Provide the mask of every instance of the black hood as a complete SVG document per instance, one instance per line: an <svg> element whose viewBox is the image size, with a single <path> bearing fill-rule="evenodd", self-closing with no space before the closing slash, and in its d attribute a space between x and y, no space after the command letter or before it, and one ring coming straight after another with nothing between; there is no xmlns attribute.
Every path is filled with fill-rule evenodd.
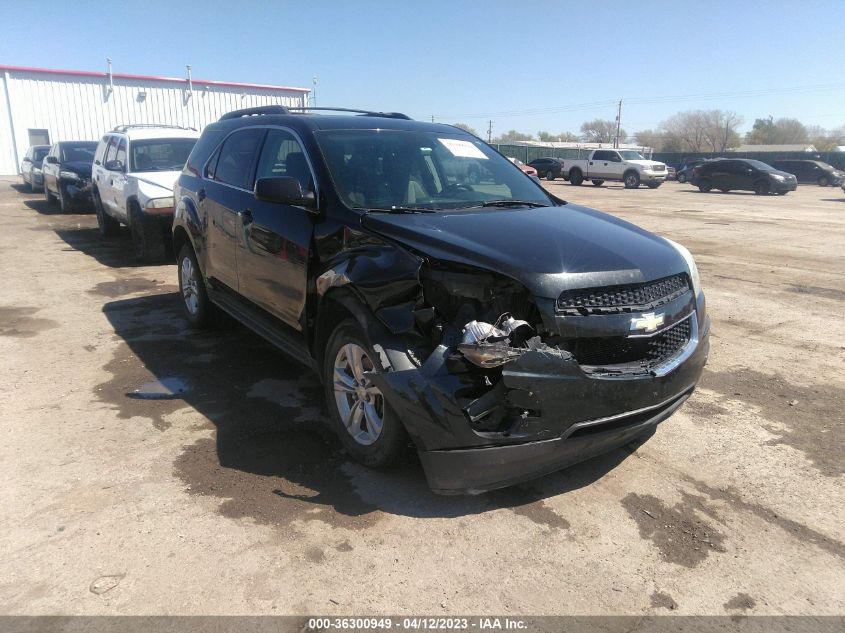
<svg viewBox="0 0 845 633"><path fill-rule="evenodd" d="M69 161L61 164L61 170L74 172L85 178L90 178L92 174L92 163L84 161Z"/></svg>
<svg viewBox="0 0 845 633"><path fill-rule="evenodd" d="M420 214L369 213L361 218L364 227L400 242L422 254L441 260L458 262L505 274L519 281L537 297L556 298L564 289L643 282L686 271L685 259L665 240L618 218L587 208L568 204L560 207L444 211Z"/></svg>

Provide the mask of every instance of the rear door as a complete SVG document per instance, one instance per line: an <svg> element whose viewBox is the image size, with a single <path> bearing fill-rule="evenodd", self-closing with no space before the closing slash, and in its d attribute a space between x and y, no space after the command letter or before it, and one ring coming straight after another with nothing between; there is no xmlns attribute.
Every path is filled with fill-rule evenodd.
<svg viewBox="0 0 845 633"><path fill-rule="evenodd" d="M237 246L243 233L243 211L250 208L254 199L251 189L254 167L265 131L262 127L239 129L228 136L209 161L204 175L203 188L199 190L197 195L201 209L201 216L208 218L207 235L207 277L235 291L239 291L237 264Z"/></svg>
<svg viewBox="0 0 845 633"><path fill-rule="evenodd" d="M617 153L607 150L596 150L593 154L592 158L589 162L588 173L588 177L592 179L601 179L610 177L612 173L612 157Z"/></svg>
<svg viewBox="0 0 845 633"><path fill-rule="evenodd" d="M302 331L307 287L307 277L313 229L313 214L301 207L260 201L253 198L248 207L242 210L243 235L244 239L237 255L239 291L242 295L295 329ZM270 128L267 133L257 166L255 178L290 176L298 180L303 191L315 191L313 173L310 161L299 139L290 129Z"/></svg>

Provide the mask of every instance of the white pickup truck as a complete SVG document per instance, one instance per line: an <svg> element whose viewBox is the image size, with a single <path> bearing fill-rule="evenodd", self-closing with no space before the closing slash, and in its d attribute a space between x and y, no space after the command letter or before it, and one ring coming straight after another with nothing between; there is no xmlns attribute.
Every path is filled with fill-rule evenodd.
<svg viewBox="0 0 845 633"><path fill-rule="evenodd" d="M599 186L608 180L623 181L625 188L638 188L642 183L651 188L658 188L667 177L667 169L664 163L644 159L640 153L634 150L620 149L598 149L592 151L587 159L565 159L563 175L572 185L581 185L584 180L591 180L594 185Z"/></svg>

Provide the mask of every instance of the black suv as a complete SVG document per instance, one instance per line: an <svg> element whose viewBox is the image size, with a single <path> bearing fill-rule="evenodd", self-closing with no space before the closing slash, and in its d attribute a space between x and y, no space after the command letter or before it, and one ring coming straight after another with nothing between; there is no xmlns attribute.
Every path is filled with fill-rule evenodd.
<svg viewBox="0 0 845 633"><path fill-rule="evenodd" d="M564 168L564 160L550 157L544 157L533 160L526 164L536 169L539 178L545 178L550 181L552 181L561 176Z"/></svg>
<svg viewBox="0 0 845 633"><path fill-rule="evenodd" d="M824 162L815 160L782 160L772 162L772 166L777 169L794 175L799 183L806 183L817 184L824 187L829 185L838 186L845 182L845 173Z"/></svg>
<svg viewBox="0 0 845 633"><path fill-rule="evenodd" d="M57 199L62 213L67 213L80 204L90 207L93 203L92 198L91 178L94 153L97 146L97 141L67 141L53 144L42 161L42 175L44 196L47 203L52 205Z"/></svg>
<svg viewBox="0 0 845 633"><path fill-rule="evenodd" d="M797 188L797 181L794 175L778 170L767 164L760 161L749 159L713 159L694 167L691 183L699 188L701 192L709 192L715 188L725 193L734 190L752 191L759 195L766 195L772 193L783 195Z"/></svg>
<svg viewBox="0 0 845 633"><path fill-rule="evenodd" d="M442 493L477 492L505 486L578 462L642 436L675 411L694 390L708 355L709 321L695 263L685 248L613 217L555 199L506 158L475 137L451 126L412 121L400 114L321 115L272 106L229 113L204 130L176 184L173 235L184 314L194 327L206 325L214 308L221 308L321 375L333 427L351 454L374 468L391 463L414 442L432 489ZM481 162L494 178L479 185L468 182L465 161Z"/></svg>

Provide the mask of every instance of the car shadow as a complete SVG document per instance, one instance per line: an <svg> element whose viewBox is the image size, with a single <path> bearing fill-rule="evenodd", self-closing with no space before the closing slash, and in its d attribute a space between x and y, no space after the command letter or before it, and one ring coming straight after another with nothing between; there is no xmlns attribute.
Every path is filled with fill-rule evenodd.
<svg viewBox="0 0 845 633"><path fill-rule="evenodd" d="M125 227L121 227L120 233L116 236L105 238L101 236L97 227L78 226L78 227L65 226L53 230L68 246L67 250L74 250L82 252L91 257L101 264L113 268L129 268L149 266L166 266L175 264L168 256L164 261L153 263L140 262L135 258L130 233ZM70 215L61 217L74 217Z"/></svg>
<svg viewBox="0 0 845 633"><path fill-rule="evenodd" d="M112 406L121 420L149 419L153 427L165 432L175 423L197 424L196 417L179 414L187 406L201 414L216 431L213 438L204 436L186 447L174 463L174 471L190 493L221 498L221 513L234 517L249 517L262 523L287 523L295 518L324 520L334 524L370 520L379 512L418 517L457 517L504 508L536 508L544 499L591 485L626 459L637 445L631 445L524 485L477 496L438 496L429 490L417 455L412 449L400 464L383 472L369 469L351 461L329 427L324 391L316 375L228 317L211 330L197 331L186 328L178 293L170 292L107 302L102 309L122 344L105 368L113 378L95 388L96 397Z"/></svg>
<svg viewBox="0 0 845 633"><path fill-rule="evenodd" d="M17 192L22 194L26 194L33 195L41 192L35 192L31 191L29 186L22 183L9 183L9 186Z"/></svg>

